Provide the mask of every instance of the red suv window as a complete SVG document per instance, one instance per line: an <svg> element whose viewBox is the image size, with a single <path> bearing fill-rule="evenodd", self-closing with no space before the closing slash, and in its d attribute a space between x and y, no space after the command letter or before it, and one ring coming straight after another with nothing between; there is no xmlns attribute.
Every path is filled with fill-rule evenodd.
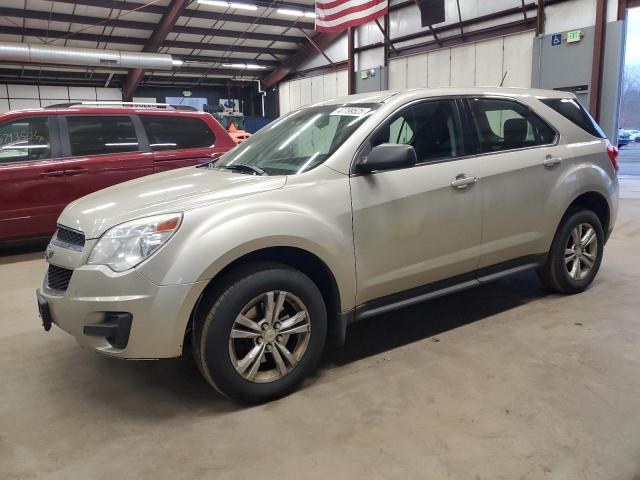
<svg viewBox="0 0 640 480"><path fill-rule="evenodd" d="M204 121L198 118L174 116L148 115L141 115L140 118L143 124L147 134L151 150L156 151L175 149L200 148L213 146L215 143L215 135Z"/></svg>
<svg viewBox="0 0 640 480"><path fill-rule="evenodd" d="M67 117L67 121L72 155L77 156L131 152L139 151L139 145L134 125L130 116L96 116L75 115Z"/></svg>

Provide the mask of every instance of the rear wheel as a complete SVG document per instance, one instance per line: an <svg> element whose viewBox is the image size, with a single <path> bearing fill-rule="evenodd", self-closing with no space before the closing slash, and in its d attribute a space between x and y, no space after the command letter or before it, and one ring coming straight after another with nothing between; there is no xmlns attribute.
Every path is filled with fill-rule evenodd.
<svg viewBox="0 0 640 480"><path fill-rule="evenodd" d="M327 323L325 306L321 293L313 282L301 272L281 264L257 264L245 268L229 278L209 299L208 305L203 308L203 318L195 325L194 350L195 360L204 377L223 394L235 400L252 403L266 401L285 395L294 389L316 366L325 343Z"/></svg>
<svg viewBox="0 0 640 480"><path fill-rule="evenodd" d="M572 294L584 291L593 281L599 269L603 255L604 237L602 225L598 217L594 212L587 210L577 210L567 214L555 235L546 263L541 272L541 278L548 287L562 293Z"/></svg>

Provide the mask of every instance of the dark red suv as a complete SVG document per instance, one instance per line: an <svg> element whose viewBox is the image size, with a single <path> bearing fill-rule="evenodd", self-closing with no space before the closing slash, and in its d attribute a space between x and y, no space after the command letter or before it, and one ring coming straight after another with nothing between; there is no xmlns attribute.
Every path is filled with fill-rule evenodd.
<svg viewBox="0 0 640 480"><path fill-rule="evenodd" d="M224 153L236 145L230 136L210 114L163 105L131 106L88 104L84 103L55 106L41 109L14 111L0 115L0 242L51 235L56 228L56 221L63 208L71 201L98 190L127 180L166 170L208 162L217 154Z"/></svg>

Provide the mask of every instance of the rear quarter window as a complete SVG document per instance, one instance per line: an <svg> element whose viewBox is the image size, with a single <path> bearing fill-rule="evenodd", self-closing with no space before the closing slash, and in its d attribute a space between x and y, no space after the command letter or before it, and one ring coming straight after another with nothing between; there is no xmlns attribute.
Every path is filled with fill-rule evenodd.
<svg viewBox="0 0 640 480"><path fill-rule="evenodd" d="M605 134L600 127L587 111L582 106L577 100L564 98L562 99L541 99L540 101L579 127L596 137L601 138L606 138Z"/></svg>
<svg viewBox="0 0 640 480"><path fill-rule="evenodd" d="M150 115L141 115L140 118L147 134L151 150L156 151L178 149L199 148L210 147L214 145L216 139L214 134L207 124L202 119L189 117Z"/></svg>

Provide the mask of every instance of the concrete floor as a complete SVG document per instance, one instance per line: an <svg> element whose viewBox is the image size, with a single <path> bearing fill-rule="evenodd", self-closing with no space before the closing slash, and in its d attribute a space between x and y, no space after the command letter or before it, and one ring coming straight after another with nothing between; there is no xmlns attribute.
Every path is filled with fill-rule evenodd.
<svg viewBox="0 0 640 480"><path fill-rule="evenodd" d="M216 395L186 361L128 362L109 359L78 348L72 338L55 328L46 335L39 326L33 292L45 271L41 252L34 249L0 257L0 479L202 479L293 478L316 479L398 478L409 479L640 479L640 251L640 182L625 182L626 195L615 233L607 246L603 267L593 287L581 295L569 297L546 294L530 273L352 326L346 348L327 352L319 371L300 391L275 403L242 409Z"/></svg>

